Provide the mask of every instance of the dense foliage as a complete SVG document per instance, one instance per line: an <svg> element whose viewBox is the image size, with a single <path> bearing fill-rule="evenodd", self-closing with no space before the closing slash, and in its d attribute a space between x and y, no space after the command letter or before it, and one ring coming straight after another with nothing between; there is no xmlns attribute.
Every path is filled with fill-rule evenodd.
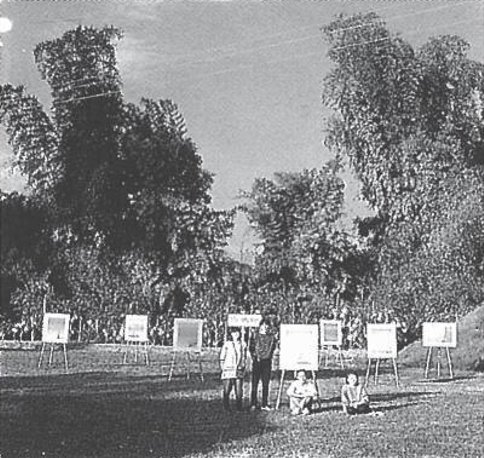
<svg viewBox="0 0 484 458"><path fill-rule="evenodd" d="M328 125L327 144L337 154L346 157L362 184L362 197L377 214L372 221L362 221L362 233L373 246L376 261L375 280L371 289L371 298L377 309L399 319L407 331L414 334L423 320L452 319L467 312L484 300L484 230L484 127L483 118L484 82L484 65L466 58L468 44L456 36L445 36L431 39L417 51L401 38L390 33L376 15L368 14L335 20L323 30L330 47L329 55L335 66L325 79L323 101L336 112Z"/></svg>
<svg viewBox="0 0 484 458"><path fill-rule="evenodd" d="M121 79L117 69L115 42L122 34L116 29L79 27L55 40L43 42L35 48L34 56L41 75L51 88L52 103L51 116L44 111L38 100L23 88L6 84L0 88L0 121L4 125L15 156L15 164L28 178L29 196L5 195L2 199L2 257L9 261L2 264L2 276L11 286L2 299L3 318L21 322L21 332L33 335L33 322L38 327L43 309L69 311L75 316L73 334L83 329L82 322L95 328L95 336L118 338L123 314L149 312L154 326L174 315L183 315L191 302L195 302L197 281L217 291L219 287L206 281L213 266L226 262L222 250L231 232L235 211L215 211L210 206L211 175L202 168L202 160L193 141L188 137L184 120L176 105L169 100L142 100L140 105L123 102Z"/></svg>
<svg viewBox="0 0 484 458"><path fill-rule="evenodd" d="M333 67L324 80L323 104L334 113L327 122L325 142L335 159L315 169L275 174L274 179L257 178L249 191L244 192L242 208L260 239L253 267L229 259L223 250L231 233L236 210L216 212L210 205L211 174L204 170L195 143L189 138L183 117L173 101L142 99L139 104L125 103L117 67L115 42L122 37L118 29L79 27L57 39L39 44L33 53L41 75L51 88L51 116L24 87L0 86L0 117L15 156L15 165L28 179L29 195L2 194L2 330L3 335L37 338L43 310L69 311L73 317L72 338L120 341L125 313L149 313L153 342L170 343L174 316L197 316L207 320L205 343L218 344L223 336L226 313L259 311L279 322L313 322L320 318L342 318L346 331L346 345L364 346L366 322L397 320L402 343L416 338L423 320L455 319L484 302L484 65L467 58L468 44L455 35L432 38L417 50L389 30L374 13L338 18L323 29ZM356 222L355 230L344 225L345 186L341 172L348 165L361 184L361 196L375 215Z"/></svg>

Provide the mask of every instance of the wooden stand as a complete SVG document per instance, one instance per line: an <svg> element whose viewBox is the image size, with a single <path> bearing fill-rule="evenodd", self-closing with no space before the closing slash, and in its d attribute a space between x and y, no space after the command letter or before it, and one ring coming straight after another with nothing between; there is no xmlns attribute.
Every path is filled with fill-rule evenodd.
<svg viewBox="0 0 484 458"><path fill-rule="evenodd" d="M393 366L394 372L394 376L395 382L397 387L399 387L399 381L398 368L396 358L391 358ZM374 358L376 359L375 368L375 385L378 384L378 380L380 361L383 359L379 358ZM365 385L368 385L370 375L372 358L368 358L368 365L365 380Z"/></svg>
<svg viewBox="0 0 484 458"><path fill-rule="evenodd" d="M282 370L281 372L281 376L278 391L276 403L276 410L279 409L280 403L281 401L284 382L286 370ZM312 373L312 377L317 393L319 399L319 389L317 381L317 372L315 371L311 371Z"/></svg>
<svg viewBox="0 0 484 458"><path fill-rule="evenodd" d="M177 354L184 353L186 357L186 379L189 380L191 375L190 371L190 367L192 362L192 352L188 351L182 352L173 351L172 359L171 361L168 379L170 381L172 380L175 364L177 358ZM202 363L201 352L196 352L195 354L198 361L199 370L200 376L202 383L204 380L203 370Z"/></svg>
<svg viewBox="0 0 484 458"><path fill-rule="evenodd" d="M64 361L66 373L68 370L68 366L67 345L65 344L47 343L43 342L42 344L40 356L38 362L38 366L37 366L40 370L42 363L43 357L46 345L50 345L50 353L48 363L48 367L52 367L53 357L54 347L57 345L61 345L63 349Z"/></svg>
<svg viewBox="0 0 484 458"><path fill-rule="evenodd" d="M128 354L131 348L134 352L134 363L137 364L138 362L138 358L140 351L141 347L143 347L143 351L145 358L145 365L150 366L149 353L149 342L131 342L127 341L124 347L123 364L127 364L128 360Z"/></svg>
<svg viewBox="0 0 484 458"><path fill-rule="evenodd" d="M335 359L339 360L340 365L341 369L345 369L343 356L341 346L336 346L336 350L334 347L328 346L323 346L321 350L322 350L320 361L320 366L324 359L324 362L323 367L326 368L328 367L328 363L329 359L331 353L335 354L336 353L335 357L337 357Z"/></svg>
<svg viewBox="0 0 484 458"><path fill-rule="evenodd" d="M437 347L437 378L440 378L441 374L441 363L442 349L445 348L445 349L450 377L452 379L454 378L453 367L449 349L448 347ZM425 379L428 379L428 375L430 370L430 366L432 357L433 347L429 347L427 351L426 363L425 372Z"/></svg>

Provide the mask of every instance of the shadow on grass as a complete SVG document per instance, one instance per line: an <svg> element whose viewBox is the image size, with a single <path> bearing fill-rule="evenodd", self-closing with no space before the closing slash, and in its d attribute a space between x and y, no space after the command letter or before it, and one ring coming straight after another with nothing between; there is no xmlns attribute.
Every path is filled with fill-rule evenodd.
<svg viewBox="0 0 484 458"><path fill-rule="evenodd" d="M53 391L60 392L64 391L95 394L102 390L111 394L122 393L136 388L138 394L150 394L154 395L178 391L186 391L201 392L215 389L220 387L220 377L213 375L205 375L203 383L198 376L193 376L188 380L184 377L176 376L169 382L166 375L147 375L127 374L99 371L68 373L61 374L40 372L39 375L19 376L4 376L0 378L0 388L24 390L39 388L44 389L46 393Z"/></svg>
<svg viewBox="0 0 484 458"><path fill-rule="evenodd" d="M0 413L0 421L2 425L2 453L6 456L27 457L39 456L44 452L45 456L66 457L118 457L153 456L179 457L193 453L204 453L224 442L243 439L267 429L263 416L256 412L227 413L223 409L220 399L211 399L196 392L196 388L188 395L181 395L177 398L163 399L152 386L144 387L138 383L106 394L89 386L85 387L78 376L76 389L65 385L56 391L21 392L22 382L17 378L18 393L2 392L2 409ZM44 386L48 387L50 381L63 384L53 376L50 380L43 379Z"/></svg>
<svg viewBox="0 0 484 458"><path fill-rule="evenodd" d="M384 393L380 393L370 394L370 398L372 402L375 401L375 402L386 401L391 401L403 398L410 399L425 396L435 396L436 393L433 392L431 393L423 391L424 392L413 392L404 392Z"/></svg>
<svg viewBox="0 0 484 458"><path fill-rule="evenodd" d="M417 380L416 382L419 383L446 383L459 381L466 380L471 380L476 378L476 376L474 375L464 375L460 376L456 376L452 378L448 377L438 378L433 378Z"/></svg>

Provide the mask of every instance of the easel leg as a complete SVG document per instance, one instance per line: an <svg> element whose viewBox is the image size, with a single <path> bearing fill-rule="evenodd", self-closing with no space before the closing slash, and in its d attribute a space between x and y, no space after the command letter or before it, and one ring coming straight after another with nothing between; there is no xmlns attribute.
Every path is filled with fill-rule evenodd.
<svg viewBox="0 0 484 458"><path fill-rule="evenodd" d="M324 363L324 368L327 368L328 364L329 356L329 347L328 347L324 349L324 354L325 358Z"/></svg>
<svg viewBox="0 0 484 458"><path fill-rule="evenodd" d="M126 342L125 346L125 350L123 356L123 362L121 363L126 364L127 362L128 352L129 346L129 342Z"/></svg>
<svg viewBox="0 0 484 458"><path fill-rule="evenodd" d="M145 355L145 361L147 366L151 365L150 364L149 355L149 343L147 342L146 341L144 345Z"/></svg>
<svg viewBox="0 0 484 458"><path fill-rule="evenodd" d="M43 356L45 349L45 343L42 343L40 356L39 359L38 364L38 368L40 369L42 362Z"/></svg>
<svg viewBox="0 0 484 458"><path fill-rule="evenodd" d="M375 369L375 385L379 384L378 383L379 368L380 364L380 359L378 359L376 360Z"/></svg>
<svg viewBox="0 0 484 458"><path fill-rule="evenodd" d="M312 371L312 374L313 380L316 390L319 399L320 390L319 392L319 386L317 382L317 371Z"/></svg>
<svg viewBox="0 0 484 458"><path fill-rule="evenodd" d="M367 386L369 382L370 373L371 369L371 360L369 357L368 362L368 364L366 373L365 382L365 386Z"/></svg>
<svg viewBox="0 0 484 458"><path fill-rule="evenodd" d="M200 376L202 383L204 380L203 370L202 363L202 359L201 354L198 354L198 360L199 366Z"/></svg>
<svg viewBox="0 0 484 458"><path fill-rule="evenodd" d="M399 387L399 380L398 369L397 362L395 358L392 358L393 363L394 373L395 378L396 386Z"/></svg>
<svg viewBox="0 0 484 458"><path fill-rule="evenodd" d="M138 358L139 350L140 343L138 342L134 344L135 346L135 364L139 363L138 362Z"/></svg>
<svg viewBox="0 0 484 458"><path fill-rule="evenodd" d="M453 367L451 358L450 353L450 351L448 347L446 347L446 352L448 363L450 376L452 380L454 378Z"/></svg>
<svg viewBox="0 0 484 458"><path fill-rule="evenodd" d="M172 379L173 374L174 370L176 354L177 353L173 352L172 358L170 366L169 376L168 377L168 381L171 381Z"/></svg>
<svg viewBox="0 0 484 458"><path fill-rule="evenodd" d="M187 380L190 380L190 371L191 359L190 354L188 351L186 354L187 366L186 365L187 374Z"/></svg>
<svg viewBox="0 0 484 458"><path fill-rule="evenodd" d="M313 380L317 395L317 400L316 402L318 410L321 406L320 401L320 393L319 386L317 378L317 371L312 371L312 374Z"/></svg>
<svg viewBox="0 0 484 458"><path fill-rule="evenodd" d="M51 344L49 359L48 365L51 366L53 361L54 344Z"/></svg>
<svg viewBox="0 0 484 458"><path fill-rule="evenodd" d="M428 379L428 375L430 367L431 358L432 354L432 347L429 347L427 351L426 365L425 370L425 379Z"/></svg>
<svg viewBox="0 0 484 458"><path fill-rule="evenodd" d="M68 362L67 349L66 344L63 344L64 360L66 373L69 369L68 366Z"/></svg>
<svg viewBox="0 0 484 458"><path fill-rule="evenodd" d="M276 403L276 410L279 409L281 399L285 375L285 370L282 370L281 375L280 383L279 387L278 392Z"/></svg>
<svg viewBox="0 0 484 458"><path fill-rule="evenodd" d="M441 350L439 347L437 355L437 378L440 378L441 374Z"/></svg>
<svg viewBox="0 0 484 458"><path fill-rule="evenodd" d="M345 367L344 366L343 354L342 353L341 347L338 347L339 358L341 367L341 368L343 371Z"/></svg>

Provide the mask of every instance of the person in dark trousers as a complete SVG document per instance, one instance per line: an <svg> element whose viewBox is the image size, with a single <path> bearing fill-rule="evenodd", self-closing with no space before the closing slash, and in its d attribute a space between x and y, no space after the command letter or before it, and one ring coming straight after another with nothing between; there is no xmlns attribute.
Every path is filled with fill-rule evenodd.
<svg viewBox="0 0 484 458"><path fill-rule="evenodd" d="M255 336L250 343L249 350L253 361L252 368L252 375L251 398L250 408L255 409L258 407L257 396L259 381L262 381L262 403L261 408L264 410L272 410L268 402L269 386L271 376L272 362L272 358L276 344L276 340L273 334L270 332L268 322L263 319L260 324Z"/></svg>

